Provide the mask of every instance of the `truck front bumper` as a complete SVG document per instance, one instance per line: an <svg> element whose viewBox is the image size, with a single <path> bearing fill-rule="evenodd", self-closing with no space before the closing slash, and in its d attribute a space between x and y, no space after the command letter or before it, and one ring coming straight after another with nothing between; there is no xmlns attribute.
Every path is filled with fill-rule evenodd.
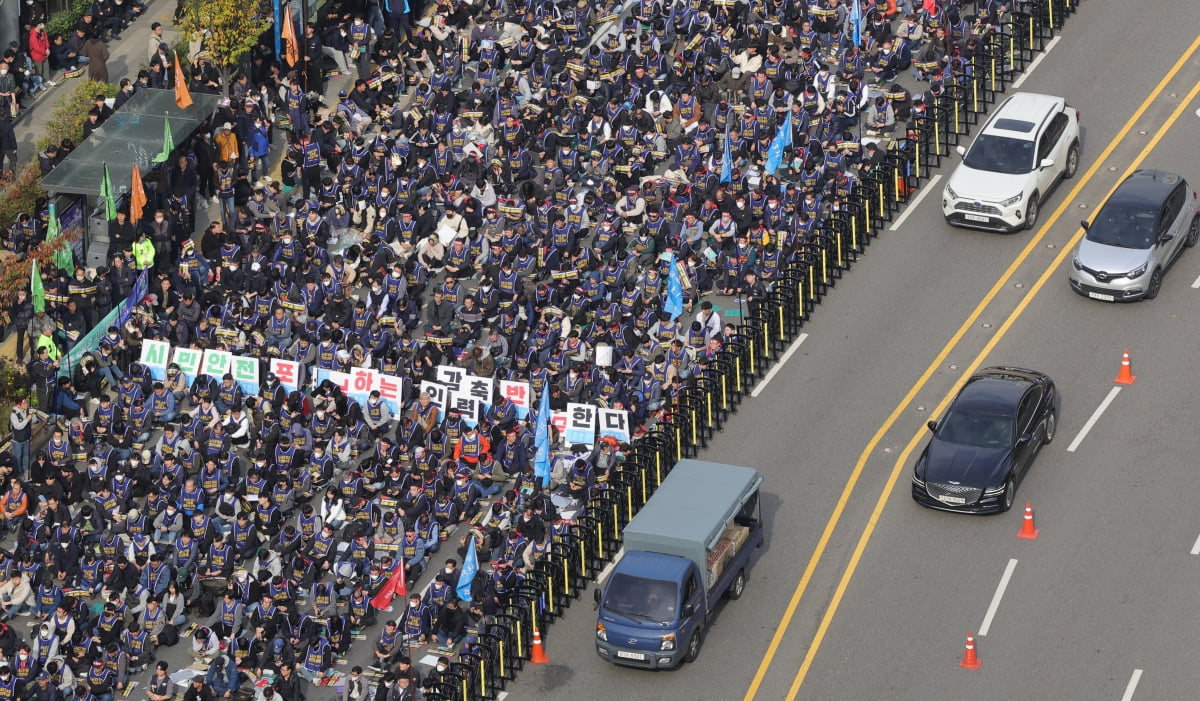
<svg viewBox="0 0 1200 701"><path fill-rule="evenodd" d="M615 664L646 669L670 669L678 666L684 653L680 650L664 651L655 651L626 648L597 639L596 644L597 653L603 658Z"/></svg>

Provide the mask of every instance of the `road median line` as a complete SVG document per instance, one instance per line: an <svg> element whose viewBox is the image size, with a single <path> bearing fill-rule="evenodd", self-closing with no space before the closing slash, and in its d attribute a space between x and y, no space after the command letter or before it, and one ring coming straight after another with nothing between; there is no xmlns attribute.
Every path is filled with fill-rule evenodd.
<svg viewBox="0 0 1200 701"><path fill-rule="evenodd" d="M1095 410L1067 448L1067 452L1075 452L1079 446L1086 437L1121 390L1121 387L1113 387Z"/></svg>
<svg viewBox="0 0 1200 701"><path fill-rule="evenodd" d="M1002 575L978 632L977 635L981 637L986 636L988 633L1016 566L1018 563L1018 559L1010 559Z"/></svg>

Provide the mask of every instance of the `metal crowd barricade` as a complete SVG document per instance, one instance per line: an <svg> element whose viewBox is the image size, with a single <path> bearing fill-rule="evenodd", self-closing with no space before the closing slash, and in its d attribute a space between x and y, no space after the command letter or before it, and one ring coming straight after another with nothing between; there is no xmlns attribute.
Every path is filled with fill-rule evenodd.
<svg viewBox="0 0 1200 701"><path fill-rule="evenodd" d="M737 326L736 331L740 343L744 345L746 349L741 370L748 385L757 379L762 371L760 357L762 340L761 331L752 324L741 323Z"/></svg>
<svg viewBox="0 0 1200 701"><path fill-rule="evenodd" d="M960 137L968 133L970 125L969 114L966 103L966 89L961 85L945 84L944 89L944 97L948 102L948 116L950 120L948 127L950 132L953 136L953 142L956 146L960 141Z"/></svg>
<svg viewBox="0 0 1200 701"><path fill-rule="evenodd" d="M711 433L721 430L728 414L728 394L721 389L721 382L723 371L718 366L718 360L714 359L710 365L711 375L697 379L696 385L703 393L705 404L705 419Z"/></svg>
<svg viewBox="0 0 1200 701"><path fill-rule="evenodd" d="M891 197L893 201L895 211L899 213L900 205L908 203L911 190L915 189L913 160L916 149L916 142L908 138L896 138L894 147L889 150L885 160L892 171L890 180L891 186Z"/></svg>
<svg viewBox="0 0 1200 701"><path fill-rule="evenodd" d="M737 354L727 346L716 357L714 364L719 374L719 381L721 397L721 406L726 416L737 411L737 405L741 400L742 396L740 374L738 367Z"/></svg>
<svg viewBox="0 0 1200 701"><path fill-rule="evenodd" d="M490 676L489 662L485 656L477 652L461 652L460 657L462 664L470 666L472 671L472 698L479 699L494 699L496 695Z"/></svg>
<svg viewBox="0 0 1200 701"><path fill-rule="evenodd" d="M558 576L563 583L565 599L564 604L569 606L569 600L578 599L587 582L586 568L583 566L582 551L579 545L578 536L571 532L570 540L564 539L551 545L550 560L558 572Z"/></svg>

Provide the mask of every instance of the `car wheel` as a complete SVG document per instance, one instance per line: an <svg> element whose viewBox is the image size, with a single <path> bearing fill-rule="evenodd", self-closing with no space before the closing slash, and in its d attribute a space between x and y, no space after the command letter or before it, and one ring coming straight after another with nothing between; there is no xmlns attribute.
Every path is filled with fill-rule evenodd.
<svg viewBox="0 0 1200 701"><path fill-rule="evenodd" d="M1152 300L1157 297L1161 289L1163 274L1161 268L1156 268L1153 273L1148 285L1148 287L1144 297L1145 300Z"/></svg>
<svg viewBox="0 0 1200 701"><path fill-rule="evenodd" d="M683 661L689 663L694 662L698 657L702 643L702 633L698 630L694 632L689 640L687 649Z"/></svg>
<svg viewBox="0 0 1200 701"><path fill-rule="evenodd" d="M1030 200L1026 214L1024 225L1024 229L1033 229L1037 224L1040 213L1039 193L1034 192Z"/></svg>
<svg viewBox="0 0 1200 701"><path fill-rule="evenodd" d="M1200 214L1199 216L1194 217L1190 225L1185 243L1186 247L1194 247L1200 239Z"/></svg>
<svg viewBox="0 0 1200 701"><path fill-rule="evenodd" d="M727 591L727 597L731 600L736 600L740 598L744 592L746 581L744 570L739 570L739 571L733 582Z"/></svg>
<svg viewBox="0 0 1200 701"><path fill-rule="evenodd" d="M1010 475L1005 484L1005 490L1003 494L1002 511L1006 512L1010 510L1015 500L1015 484L1013 479Z"/></svg>
<svg viewBox="0 0 1200 701"><path fill-rule="evenodd" d="M1069 150L1066 159L1066 167L1063 175L1064 179L1070 179L1074 177L1077 171L1079 162L1079 147L1078 142L1073 142Z"/></svg>
<svg viewBox="0 0 1200 701"><path fill-rule="evenodd" d="M1044 435L1043 444L1046 445L1051 444L1055 436L1057 424L1056 414L1055 410L1051 410L1046 419L1044 426Z"/></svg>

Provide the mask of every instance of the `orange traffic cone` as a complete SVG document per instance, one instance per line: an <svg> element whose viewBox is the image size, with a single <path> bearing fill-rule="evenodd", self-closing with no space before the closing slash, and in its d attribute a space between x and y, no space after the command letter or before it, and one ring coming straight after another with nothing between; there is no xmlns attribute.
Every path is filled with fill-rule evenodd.
<svg viewBox="0 0 1200 701"><path fill-rule="evenodd" d="M533 630L533 643L530 661L534 664L542 664L550 661L544 650L540 633L535 620Z"/></svg>
<svg viewBox="0 0 1200 701"><path fill-rule="evenodd" d="M1129 351L1126 349L1123 354L1122 362L1120 370L1114 382L1120 384L1129 385L1133 384L1137 377L1132 374Z"/></svg>
<svg viewBox="0 0 1200 701"><path fill-rule="evenodd" d="M966 669L978 669L981 664L976 653L973 633L968 633L964 654L959 666Z"/></svg>
<svg viewBox="0 0 1200 701"><path fill-rule="evenodd" d="M1027 501L1022 527L1018 533L1019 538L1032 540L1036 539L1041 530L1036 528L1031 503Z"/></svg>

